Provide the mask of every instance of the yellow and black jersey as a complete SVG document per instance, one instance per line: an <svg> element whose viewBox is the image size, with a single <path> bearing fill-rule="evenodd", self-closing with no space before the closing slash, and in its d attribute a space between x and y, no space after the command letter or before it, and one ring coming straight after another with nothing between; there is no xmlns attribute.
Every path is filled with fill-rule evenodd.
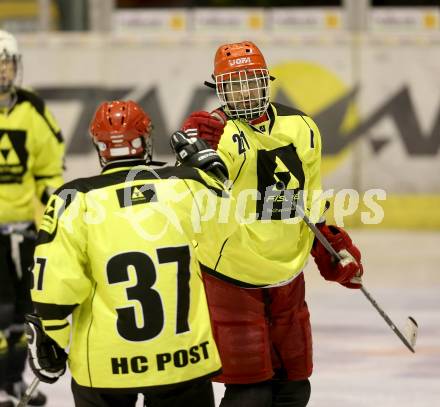
<svg viewBox="0 0 440 407"><path fill-rule="evenodd" d="M249 285L260 286L281 284L292 279L301 272L308 258L314 236L306 225L295 213L295 204L304 200L307 215L316 221L320 217L322 210L322 204L311 204L321 195L321 178L320 174L321 152L321 140L319 131L313 120L301 112L274 102L269 107L266 120L253 126L244 121L229 119L218 146L218 152L228 167L229 177L233 182L231 191L237 202L238 211L248 227L248 245L265 259L265 263L249 274L244 266L251 260L248 255L253 252L241 250L242 235L234 235L225 242L215 264L203 264L206 271L236 284L244 286Z"/></svg>
<svg viewBox="0 0 440 407"><path fill-rule="evenodd" d="M208 310L196 251L217 256L225 239L238 228L233 211L226 210L231 200L221 184L200 171L185 167L163 168L152 172L141 159L110 163L99 176L75 180L66 184L50 197L40 228L34 260L32 297L36 310L42 316L45 331L64 348L69 344L70 327L65 317L73 312L72 335L69 357L69 364L72 375L78 384L86 387L139 391L143 388L174 384L219 373L220 361L211 332Z"/></svg>
<svg viewBox="0 0 440 407"><path fill-rule="evenodd" d="M64 183L62 179L64 144L60 130L53 117L42 100L32 92L18 88L13 96L15 101L11 108L0 109L0 224L23 221L32 221L34 217L34 201L35 195L45 204L51 192Z"/></svg>

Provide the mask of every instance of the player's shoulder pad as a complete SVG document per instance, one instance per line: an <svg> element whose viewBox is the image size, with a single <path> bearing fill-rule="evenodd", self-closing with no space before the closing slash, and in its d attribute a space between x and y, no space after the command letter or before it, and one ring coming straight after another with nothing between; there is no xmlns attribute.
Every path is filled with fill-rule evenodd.
<svg viewBox="0 0 440 407"><path fill-rule="evenodd" d="M17 98L17 102L15 103L19 104L25 102L29 102L36 110L40 115L44 115L45 107L45 103L43 99L34 92L28 89L21 88L17 88L16 91Z"/></svg>
<svg viewBox="0 0 440 407"><path fill-rule="evenodd" d="M51 204L55 205L54 201L60 201L61 209L58 213L58 218L67 209L78 196L78 192L84 192L83 183L87 178L81 178L70 181L64 184L56 190L53 193L49 199L46 208L50 206Z"/></svg>
<svg viewBox="0 0 440 407"><path fill-rule="evenodd" d="M49 119L46 114L46 106L44 100L34 92L28 89L21 88L17 88L16 91L17 98L16 105L20 105L22 103L28 102L36 111L42 118L58 141L60 143L64 141L60 130L55 129L53 125Z"/></svg>
<svg viewBox="0 0 440 407"><path fill-rule="evenodd" d="M201 183L212 192L221 197L227 197L228 195L226 188L225 190L225 185L217 178L209 173L206 173L206 172L202 170L196 169L202 181ZM201 181L196 180L199 182Z"/></svg>
<svg viewBox="0 0 440 407"><path fill-rule="evenodd" d="M84 183L88 178L79 178L68 182L62 185L53 192L53 196L54 195L61 197L61 198L69 194L76 196L77 192L85 192L83 187Z"/></svg>
<svg viewBox="0 0 440 407"><path fill-rule="evenodd" d="M56 190L49 198L43 215L41 221L36 245L39 245L49 243L54 240L58 229L58 222L61 217L71 205L78 195L77 180L75 180L65 184Z"/></svg>
<svg viewBox="0 0 440 407"><path fill-rule="evenodd" d="M305 113L299 110L289 106L283 105L285 104L278 103L274 102L276 103L271 103L275 109L277 114L277 116L300 116L307 117L309 116Z"/></svg>
<svg viewBox="0 0 440 407"><path fill-rule="evenodd" d="M306 125L309 130L314 133L319 133L319 129L314 121L310 116L303 112L297 109L278 103L271 103L276 110L277 116L294 117L300 118L302 122Z"/></svg>
<svg viewBox="0 0 440 407"><path fill-rule="evenodd" d="M223 192L223 188L214 178L210 177L200 170L187 166L169 166L157 169L144 169L138 170L135 166L131 175L130 170L126 170L84 178L79 178L63 185L54 193L62 197L71 194L75 194L75 191L80 192L85 194L93 190L99 189L123 183L129 180L131 181L154 180L158 182L162 180L192 180L201 184L216 194L221 196Z"/></svg>
<svg viewBox="0 0 440 407"><path fill-rule="evenodd" d="M157 173L161 175L166 175L170 178L174 178L181 179L187 181L193 181L198 183L212 192L219 196L223 196L225 191L223 185L217 179L209 175L202 170L195 168L183 165L181 166L165 168L157 170Z"/></svg>

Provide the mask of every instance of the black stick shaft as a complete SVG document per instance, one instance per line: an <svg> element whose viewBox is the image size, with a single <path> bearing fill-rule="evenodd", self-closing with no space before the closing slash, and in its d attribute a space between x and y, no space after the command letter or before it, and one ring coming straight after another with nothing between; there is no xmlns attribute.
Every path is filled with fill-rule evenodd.
<svg viewBox="0 0 440 407"><path fill-rule="evenodd" d="M406 347L413 353L415 353L414 349L406 338L401 332L395 325L393 322L380 306L378 304L371 295L366 289L366 288L362 286L361 289L362 292L369 301L375 308L395 334L399 337Z"/></svg>

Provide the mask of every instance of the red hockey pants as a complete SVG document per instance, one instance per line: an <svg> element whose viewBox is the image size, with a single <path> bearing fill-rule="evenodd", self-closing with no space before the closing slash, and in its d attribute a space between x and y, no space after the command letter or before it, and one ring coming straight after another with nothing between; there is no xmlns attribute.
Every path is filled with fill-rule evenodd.
<svg viewBox="0 0 440 407"><path fill-rule="evenodd" d="M312 341L309 311L305 299L305 287L303 273L286 286L258 289L243 289L204 273L203 277L210 311L214 335L220 354L223 366L223 373L215 378L215 381L231 384L255 383L273 378L276 373L281 378L289 380L304 380L312 374Z"/></svg>

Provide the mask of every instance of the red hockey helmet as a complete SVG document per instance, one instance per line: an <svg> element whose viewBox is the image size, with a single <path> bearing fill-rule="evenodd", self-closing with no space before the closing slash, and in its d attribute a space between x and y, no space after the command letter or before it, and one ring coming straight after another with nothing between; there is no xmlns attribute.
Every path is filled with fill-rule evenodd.
<svg viewBox="0 0 440 407"><path fill-rule="evenodd" d="M232 118L243 119L248 121L262 116L266 111L269 105L269 88L270 78L265 59L262 53L254 43L249 41L221 45L217 50L214 61L214 74L216 90L218 96L227 114Z"/></svg>
<svg viewBox="0 0 440 407"><path fill-rule="evenodd" d="M138 157L144 157L147 152L147 142L150 138L150 134L152 126L151 121L149 117L138 104L133 101L112 101L102 103L98 108L90 124L89 130L94 143L96 146L101 159L105 162L112 160L123 158Z"/></svg>

